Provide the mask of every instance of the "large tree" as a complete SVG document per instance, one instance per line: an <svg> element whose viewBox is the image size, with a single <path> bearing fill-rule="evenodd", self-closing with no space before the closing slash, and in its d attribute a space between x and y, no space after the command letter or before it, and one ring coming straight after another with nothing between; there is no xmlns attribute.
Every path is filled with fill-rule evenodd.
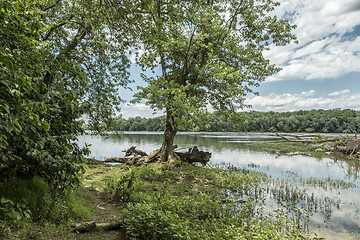
<svg viewBox="0 0 360 240"><path fill-rule="evenodd" d="M76 185L81 167L80 163L84 161L83 153L87 153L87 148L80 148L76 143L77 137L84 132L84 120L81 118L87 115L90 123L98 130L99 122L103 122L110 118L120 101L118 90L128 82L128 65L127 50L131 41L130 35L133 31L129 12L131 4L126 1L116 4L109 0L102 1L84 0L71 1L65 0L16 0L12 1L1 0L0 35L2 42L0 49L0 164L0 182L15 178L25 178L39 175L58 189Z"/></svg>
<svg viewBox="0 0 360 240"><path fill-rule="evenodd" d="M296 38L290 33L294 27L285 19L269 15L279 3L269 0L160 0L143 0L140 4L142 15L143 26L139 40L141 47L137 60L144 69L154 69L158 66L161 70L161 75L154 77L143 76L148 86L139 88L140 92L136 96L136 101L146 100L147 104L157 111L166 111L166 122L164 134L164 139L161 149L161 160L165 161L178 158L173 150L174 138L179 128L192 120L196 120L203 113L208 111L209 105L222 116L231 116L238 109L244 107L244 101L246 94L253 92L252 86L256 86L267 77L280 70L262 55L270 44L285 45Z"/></svg>

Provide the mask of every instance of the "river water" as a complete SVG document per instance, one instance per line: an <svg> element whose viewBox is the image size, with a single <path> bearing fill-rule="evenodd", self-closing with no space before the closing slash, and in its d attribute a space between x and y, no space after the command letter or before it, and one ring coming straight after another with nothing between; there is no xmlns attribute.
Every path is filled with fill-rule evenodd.
<svg viewBox="0 0 360 240"><path fill-rule="evenodd" d="M286 203L295 202L297 207L309 211L309 230L315 232L326 239L360 239L360 180L359 163L348 163L344 161L327 158L318 159L313 157L298 155L294 156L271 154L258 149L253 149L249 143L275 140L277 137L259 133L248 133L244 134L232 133L178 133L174 143L184 150L195 145L204 151L208 151L212 153L210 164L230 164L243 169L259 171L268 175L272 179L269 183L266 203L269 210L278 208L278 202ZM105 137L90 135L84 135L79 138L80 146L86 143L90 144L91 153L89 157L101 160L110 157L124 157L123 150L127 149L132 146L137 146L137 148L149 153L161 146L163 136L161 132L126 132L119 135L112 135Z"/></svg>

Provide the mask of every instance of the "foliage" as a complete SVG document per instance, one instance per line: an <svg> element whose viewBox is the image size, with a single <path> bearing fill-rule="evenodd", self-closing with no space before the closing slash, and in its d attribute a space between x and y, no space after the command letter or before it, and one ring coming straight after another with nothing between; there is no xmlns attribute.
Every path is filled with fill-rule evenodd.
<svg viewBox="0 0 360 240"><path fill-rule="evenodd" d="M111 128L114 131L162 131L164 130L165 120L165 116L158 117L152 118L134 117L128 118L130 119L125 119L120 116L120 117L115 118L115 119Z"/></svg>
<svg viewBox="0 0 360 240"><path fill-rule="evenodd" d="M358 127L360 116L359 112L354 110L348 109L340 110L342 109L322 110L311 110L305 111L305 110L293 112L257 112L253 111L248 113L244 113L248 121L247 125L242 130L249 131L272 132L307 132L330 133L336 132L343 133L350 133L354 130L360 130Z"/></svg>
<svg viewBox="0 0 360 240"><path fill-rule="evenodd" d="M70 221L76 221L85 220L90 217L90 210L85 206L84 201L80 196L80 192L69 191L65 194L60 195L57 191L52 189L45 181L38 177L34 177L26 180L15 179L0 186L0 196L6 196L6 198L2 197L0 209L0 227L9 229L13 229L22 225L28 221L30 221L44 224L44 223L48 222L60 224L61 223L66 223Z"/></svg>
<svg viewBox="0 0 360 240"><path fill-rule="evenodd" d="M182 219L176 214L170 211L165 211L161 209L156 209L152 204L142 203L136 204L129 204L128 208L125 210L124 215L126 218L131 220L126 222L126 229L129 239L147 239L151 240L160 239L167 239L171 240L180 239L196 239L192 236L188 221Z"/></svg>
<svg viewBox="0 0 360 240"><path fill-rule="evenodd" d="M209 114L204 121L196 128L189 127L183 130L190 131L226 132L235 132L239 131L250 132L291 132L326 133L330 132L335 133L350 133L354 131L360 132L359 124L360 116L358 111L347 109L343 110L337 109L332 110L316 110L289 112L261 112L253 111L241 113L246 123L236 125L234 121L228 120L226 121L217 114ZM115 121L112 129L118 131L160 131L164 130L165 116L153 118L146 118L136 117L127 119L119 118Z"/></svg>
<svg viewBox="0 0 360 240"><path fill-rule="evenodd" d="M18 202L16 204L11 200L1 197L0 202L0 237L7 232L11 231L11 227L17 227L19 223L20 222L25 219L29 219L31 216L31 211L27 210L23 203Z"/></svg>
<svg viewBox="0 0 360 240"><path fill-rule="evenodd" d="M134 190L132 185L133 185L135 171L131 171L129 174L121 175L108 181L107 182L107 192L112 195L112 199L116 200L120 202L128 202L132 201L132 194Z"/></svg>
<svg viewBox="0 0 360 240"><path fill-rule="evenodd" d="M41 40L49 42L45 64L47 68L44 74L43 79L48 91L55 91L71 93L76 95L77 103L86 106L82 113L88 115L88 122L96 131L101 131L100 121L107 123L118 108L121 98L118 92L119 87L125 86L129 81L127 50L131 41L129 30L132 26L130 18L125 19L124 15L132 8L124 8L126 1L121 4L113 5L109 2L84 0L85 1L46 1L41 7L41 13L45 15L46 32L41 36Z"/></svg>
<svg viewBox="0 0 360 240"><path fill-rule="evenodd" d="M280 20L275 17L266 16L267 13L272 11L278 4L271 1L247 1L241 2L231 1L227 4L223 4L219 1L204 2L198 1L180 1L170 5L166 2L148 1L144 8L148 14L144 16L144 28L141 34L145 52L138 58L138 62L145 68L160 64L164 75L154 78L144 77L150 86L139 88L143 91L136 96L140 98L145 98L152 107L160 110L164 109L176 111L177 115L183 117L204 111L208 102L218 111L233 110L242 106L243 98L247 92L252 92L249 86L257 85L256 81L262 80L267 76L275 73L278 69L262 56L262 51L267 49L270 41L279 45L287 44L295 37L289 33L293 27L285 20ZM227 13L231 16L224 17Z"/></svg>
<svg viewBox="0 0 360 240"><path fill-rule="evenodd" d="M85 161L84 157L88 152L87 147L79 147L76 143L77 137L84 133L84 117L88 113L90 123L96 131L100 131L98 121L107 122L114 113L120 99L118 88L128 83L128 74L126 70L129 64L125 49L128 45L124 28L118 28L125 20L120 18L113 8L106 9L101 1L53 1L19 0L13 1L1 0L0 23L0 37L3 43L0 47L0 176L1 182L11 181L15 178L25 179L39 176L51 184L52 188L63 191L67 188L73 188L79 184L79 175L83 169L81 164ZM119 17L114 25L110 22Z"/></svg>

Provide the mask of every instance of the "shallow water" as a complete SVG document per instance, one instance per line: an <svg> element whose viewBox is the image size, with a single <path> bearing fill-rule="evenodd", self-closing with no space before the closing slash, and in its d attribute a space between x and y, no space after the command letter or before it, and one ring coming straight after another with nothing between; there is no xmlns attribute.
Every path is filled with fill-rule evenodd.
<svg viewBox="0 0 360 240"><path fill-rule="evenodd" d="M360 187L359 172L353 170L354 166L339 160L335 161L329 158L318 159L313 157L297 155L293 156L280 156L249 148L248 143L275 140L277 136L269 136L265 134L255 133L240 134L236 133L178 133L174 143L184 150L192 146L197 146L202 150L212 152L211 164L227 163L237 167L266 173L272 180L268 184L271 190L266 195L267 209L277 209L279 201L286 203L295 202L297 207L308 210L310 214L309 223L309 231L315 231L322 237L329 239L360 239ZM132 146L137 146L137 148L149 153L162 145L162 132L126 132L120 135L111 135L107 138L97 136L85 135L79 138L79 144L90 143L91 157L100 160L110 157L123 157L124 153L122 151Z"/></svg>

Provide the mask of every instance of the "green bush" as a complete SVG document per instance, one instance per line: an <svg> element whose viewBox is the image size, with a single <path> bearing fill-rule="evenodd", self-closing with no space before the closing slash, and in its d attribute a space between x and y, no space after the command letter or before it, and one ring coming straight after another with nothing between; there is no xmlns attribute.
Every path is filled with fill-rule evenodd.
<svg viewBox="0 0 360 240"><path fill-rule="evenodd" d="M39 177L36 177L25 180L13 180L0 185L0 196L4 196L1 198L0 215L1 228L11 228L18 225L18 222L26 220L31 220L37 222L44 222L48 221L54 223L65 223L69 221L75 221L83 219L88 219L90 216L90 210L85 206L84 199L79 197L77 193L73 191L63 192L59 193L52 189L49 184Z"/></svg>
<svg viewBox="0 0 360 240"><path fill-rule="evenodd" d="M127 234L130 239L144 240L161 239L175 240L176 239L198 239L199 235L192 229L191 229L188 221L180 218L176 213L158 208L151 204L143 203L139 203L135 204L129 204L127 209L124 211L124 215L127 219L126 224L126 230Z"/></svg>
<svg viewBox="0 0 360 240"><path fill-rule="evenodd" d="M137 173L135 176L135 171L133 170L127 174L114 177L109 179L106 185L105 192L111 196L115 201L126 203L132 201L132 195L134 192L133 183L136 179L137 177Z"/></svg>
<svg viewBox="0 0 360 240"><path fill-rule="evenodd" d="M0 238L2 234L11 230L11 227L17 227L19 223L25 219L29 219L31 217L31 213L28 209L27 211L24 203L15 203L7 198L1 197L0 202Z"/></svg>

